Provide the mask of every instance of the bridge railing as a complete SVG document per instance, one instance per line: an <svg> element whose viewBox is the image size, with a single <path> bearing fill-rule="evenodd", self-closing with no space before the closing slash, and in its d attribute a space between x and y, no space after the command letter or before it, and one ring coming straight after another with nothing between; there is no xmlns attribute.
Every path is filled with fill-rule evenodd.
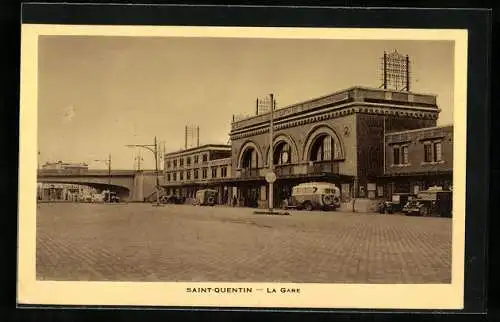
<svg viewBox="0 0 500 322"><path fill-rule="evenodd" d="M80 176L78 175L85 176L109 176L108 170L99 170L77 169L38 169L38 176ZM111 173L112 176L121 175L131 175L137 172L134 170L112 170Z"/></svg>

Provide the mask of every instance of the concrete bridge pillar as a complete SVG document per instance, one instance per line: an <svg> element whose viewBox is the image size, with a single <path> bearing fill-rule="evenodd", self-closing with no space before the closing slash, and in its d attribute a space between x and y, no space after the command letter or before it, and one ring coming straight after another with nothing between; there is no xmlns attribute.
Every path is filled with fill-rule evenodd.
<svg viewBox="0 0 500 322"><path fill-rule="evenodd" d="M140 171L138 171L134 176L132 197L132 201L144 201L144 174Z"/></svg>

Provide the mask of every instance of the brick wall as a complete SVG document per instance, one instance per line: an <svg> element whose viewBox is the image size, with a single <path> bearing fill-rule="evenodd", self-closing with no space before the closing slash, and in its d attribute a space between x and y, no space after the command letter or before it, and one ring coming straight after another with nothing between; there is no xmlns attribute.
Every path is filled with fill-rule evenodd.
<svg viewBox="0 0 500 322"><path fill-rule="evenodd" d="M436 120L427 119L418 119L406 117L388 116L386 119L385 129L386 127L386 133L408 130L423 128L431 127L436 126L437 122Z"/></svg>
<svg viewBox="0 0 500 322"><path fill-rule="evenodd" d="M358 156L358 175L361 182L368 178L383 175L383 146L384 116L364 114L357 114L357 134L358 148L357 152Z"/></svg>
<svg viewBox="0 0 500 322"><path fill-rule="evenodd" d="M429 129L424 129L420 131L413 131L390 134L386 136L386 174L409 174L419 172L453 171L453 126L439 128ZM435 142L439 141L441 144L441 161L435 162L424 162L424 142ZM402 146L404 145L408 147L408 164L395 165L393 153L394 146Z"/></svg>
<svg viewBox="0 0 500 322"><path fill-rule="evenodd" d="M231 157L231 151L210 151L209 158L209 160L214 160L218 159L227 158Z"/></svg>

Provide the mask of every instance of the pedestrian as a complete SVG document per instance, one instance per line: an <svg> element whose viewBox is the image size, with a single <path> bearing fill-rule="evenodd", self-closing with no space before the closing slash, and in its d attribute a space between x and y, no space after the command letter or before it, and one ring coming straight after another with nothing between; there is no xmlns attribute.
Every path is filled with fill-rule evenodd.
<svg viewBox="0 0 500 322"><path fill-rule="evenodd" d="M237 200L236 196L233 196L232 203L233 207L236 207L237 205Z"/></svg>

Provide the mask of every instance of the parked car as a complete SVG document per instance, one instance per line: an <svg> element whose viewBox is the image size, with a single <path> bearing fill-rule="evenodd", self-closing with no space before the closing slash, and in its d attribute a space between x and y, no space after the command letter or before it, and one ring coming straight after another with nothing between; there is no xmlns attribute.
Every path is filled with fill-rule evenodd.
<svg viewBox="0 0 500 322"><path fill-rule="evenodd" d="M432 187L428 189L423 191L418 194L416 199L414 199L412 203L407 203L403 209L405 214L410 215L428 216L451 217L452 215L452 190L444 190L440 187Z"/></svg>
<svg viewBox="0 0 500 322"><path fill-rule="evenodd" d="M101 192L101 194L93 194L92 197L92 202L96 203L100 203L104 202L104 196Z"/></svg>
<svg viewBox="0 0 500 322"><path fill-rule="evenodd" d="M111 203L119 203L120 201L120 199L116 192L115 192L108 190L104 190L102 193L104 202Z"/></svg>
<svg viewBox="0 0 500 322"><path fill-rule="evenodd" d="M292 188L292 195L290 199L285 202L285 209L291 208L304 209L310 211L314 209L331 210L335 210L340 207L340 189L334 184L326 182L311 182L300 184Z"/></svg>
<svg viewBox="0 0 500 322"><path fill-rule="evenodd" d="M160 202L166 204L184 204L186 199L186 198L182 196L172 195L168 195L160 197Z"/></svg>
<svg viewBox="0 0 500 322"><path fill-rule="evenodd" d="M85 202L83 203L92 202L92 195L88 193L82 193L84 194L80 194L78 197L79 202Z"/></svg>
<svg viewBox="0 0 500 322"><path fill-rule="evenodd" d="M424 208L423 210L423 204L421 203L416 199L412 199L405 204L402 210L403 213L408 216L428 216Z"/></svg>
<svg viewBox="0 0 500 322"><path fill-rule="evenodd" d="M387 213L391 214L399 212L401 212L408 201L415 197L415 195L414 194L406 193L395 193L391 196L391 200L384 201L380 203L379 203L378 207L379 213L383 214Z"/></svg>
<svg viewBox="0 0 500 322"><path fill-rule="evenodd" d="M194 205L205 205L214 206L217 202L217 197L218 193L216 190L210 189L201 189L203 190L198 190L196 193L195 199L193 202Z"/></svg>

